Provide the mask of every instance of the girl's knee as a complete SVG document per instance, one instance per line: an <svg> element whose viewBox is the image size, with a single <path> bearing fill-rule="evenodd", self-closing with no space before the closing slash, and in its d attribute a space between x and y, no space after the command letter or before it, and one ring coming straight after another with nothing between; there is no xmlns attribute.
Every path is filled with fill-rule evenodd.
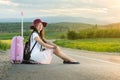
<svg viewBox="0 0 120 80"><path fill-rule="evenodd" d="M60 52L60 47L58 46L56 46L56 50L59 50Z"/></svg>
<svg viewBox="0 0 120 80"><path fill-rule="evenodd" d="M54 52L60 52L60 48L61 47L57 46L56 47L54 50Z"/></svg>

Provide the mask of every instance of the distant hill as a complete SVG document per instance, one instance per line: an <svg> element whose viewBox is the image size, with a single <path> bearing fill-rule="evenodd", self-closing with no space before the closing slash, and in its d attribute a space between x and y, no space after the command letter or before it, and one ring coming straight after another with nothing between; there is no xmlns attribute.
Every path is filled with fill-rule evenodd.
<svg viewBox="0 0 120 80"><path fill-rule="evenodd" d="M107 22L106 21L102 21L95 19L91 18L79 17L65 16L47 16L45 17L38 17L40 18L44 21L45 21L49 23L53 23L66 22L76 22L81 23L79 22L83 23L94 24L106 24ZM21 18L2 18L4 19L0 19L0 22L21 22ZM35 17L33 18L24 18L24 22L31 22L35 19L37 18Z"/></svg>
<svg viewBox="0 0 120 80"><path fill-rule="evenodd" d="M77 31L78 31L82 29L90 28L95 26L95 25L83 23L67 22L62 22L60 23L54 23L48 24L48 25L45 29L48 31L60 31L64 32L72 30Z"/></svg>
<svg viewBox="0 0 120 80"><path fill-rule="evenodd" d="M107 28L116 29L120 29L120 23L113 23L111 24L104 25L101 27Z"/></svg>
<svg viewBox="0 0 120 80"><path fill-rule="evenodd" d="M95 25L83 23L78 23L70 22L72 23L68 22L62 22L60 23L49 23L45 29L47 31L54 31L65 32L70 30L74 30L79 31L77 30L89 28L95 26ZM21 28L21 23L15 22L17 23L0 23L0 32L20 32ZM24 22L24 31L26 31L30 30L29 27L32 23L33 22Z"/></svg>
<svg viewBox="0 0 120 80"><path fill-rule="evenodd" d="M120 23L115 23L104 25L90 24L85 23L73 22L61 22L57 23L48 23L47 27L44 29L47 31L58 31L62 32L60 31L65 32L70 30L74 30L77 31L83 29L94 27L98 26L96 27L110 28L114 28L118 29L119 28L120 30ZM16 22L12 23L8 22L10 23L0 23L0 32L20 32L21 28L21 23L20 22ZM30 30L29 27L32 23L33 22L24 22L24 31L26 31Z"/></svg>
<svg viewBox="0 0 120 80"><path fill-rule="evenodd" d="M71 30L77 31L84 32L86 36L87 30L90 34L88 35L91 36L91 33L90 32L95 30L100 31L102 32L98 32L99 33L103 34L103 33L104 32L105 35L107 35L107 32L105 31L103 31L103 32L99 28L108 28L105 30L109 30L109 32L114 32L110 29L112 28L113 30L114 28L118 30L116 31L119 32L120 30L120 23L116 23L104 25L92 24L85 23L75 22L61 22L57 23L48 23L47 27L44 28L46 32L47 38L52 38L50 39L56 38L65 37L67 32ZM10 23L12 22L7 23L3 22L5 23L0 23L0 37L2 37L2 40L4 36L5 38L3 39L9 39L8 37L12 38L14 36L19 34L21 30L21 24L20 22L16 22L12 23L14 22ZM24 22L24 36L28 37L29 33L30 33L30 29L29 26L33 23L31 22ZM8 33L6 34L1 34L3 33ZM84 36L83 32L82 34ZM119 35L118 32L117 35ZM82 29L86 29L84 30ZM79 31L81 30L82 30L82 31ZM115 30L114 31L115 33Z"/></svg>

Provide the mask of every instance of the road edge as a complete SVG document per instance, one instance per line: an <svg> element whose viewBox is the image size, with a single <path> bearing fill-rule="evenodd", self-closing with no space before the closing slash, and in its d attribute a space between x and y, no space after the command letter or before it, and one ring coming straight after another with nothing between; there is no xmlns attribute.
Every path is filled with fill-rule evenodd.
<svg viewBox="0 0 120 80"><path fill-rule="evenodd" d="M10 62L9 52L11 51L8 50L6 51L0 51L0 79L1 79L7 75L5 74L7 74L9 69L11 68L12 64Z"/></svg>

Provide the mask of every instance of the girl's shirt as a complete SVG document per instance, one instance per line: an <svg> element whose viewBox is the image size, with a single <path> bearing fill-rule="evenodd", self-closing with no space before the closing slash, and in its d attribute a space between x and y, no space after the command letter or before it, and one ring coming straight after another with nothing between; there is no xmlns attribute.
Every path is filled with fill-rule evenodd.
<svg viewBox="0 0 120 80"><path fill-rule="evenodd" d="M37 32L33 32L30 39L30 50L31 50L36 41L35 38L35 37L39 37L38 33ZM31 54L37 51L38 52L39 51L40 52L41 45L37 42L33 49Z"/></svg>

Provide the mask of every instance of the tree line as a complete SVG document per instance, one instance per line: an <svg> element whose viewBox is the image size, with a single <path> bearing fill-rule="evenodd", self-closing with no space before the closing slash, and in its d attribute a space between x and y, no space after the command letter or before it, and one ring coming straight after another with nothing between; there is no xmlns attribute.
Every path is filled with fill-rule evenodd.
<svg viewBox="0 0 120 80"><path fill-rule="evenodd" d="M62 23L50 23L47 25L48 26L44 28L46 33L47 33L48 36L56 36L58 38L59 35L63 40L63 38L74 39L92 38L120 38L120 23L112 24L104 25L100 25L94 24L96 25L81 23L63 22L60 22ZM0 33L2 36L2 33L20 33L21 29L21 23L0 23ZM30 33L30 25L32 25L32 22L24 22L24 36L28 36Z"/></svg>
<svg viewBox="0 0 120 80"><path fill-rule="evenodd" d="M116 28L99 28L95 27L97 28L92 28L81 30L77 32L78 31L68 31L67 36L68 39L78 39L91 38L120 38L120 29Z"/></svg>
<svg viewBox="0 0 120 80"><path fill-rule="evenodd" d="M94 26L90 24L80 23L74 23L62 22L60 23L48 23L47 27L44 29L47 31L54 31L65 32L71 30L76 30L74 31L78 30L90 27ZM0 23L0 32L9 32L7 33L12 32L20 32L21 28L21 23L20 22L16 23L18 22L14 23ZM25 32L29 30L30 30L30 25L32 25L32 22L24 22L24 26L23 29L24 27L24 32Z"/></svg>

